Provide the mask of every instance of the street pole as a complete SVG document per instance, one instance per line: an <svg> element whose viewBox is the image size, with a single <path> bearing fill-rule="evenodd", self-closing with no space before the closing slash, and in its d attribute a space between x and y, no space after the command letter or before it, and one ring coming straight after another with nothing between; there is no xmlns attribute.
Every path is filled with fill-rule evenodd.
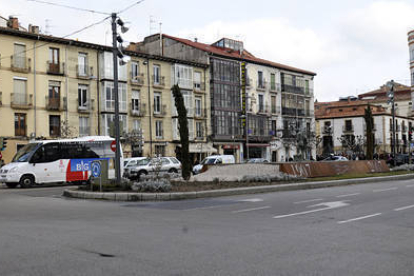
<svg viewBox="0 0 414 276"><path fill-rule="evenodd" d="M396 134L395 117L395 103L393 99L392 104L392 137L393 135L392 142L393 140L392 147L393 161L393 165L396 166Z"/></svg>
<svg viewBox="0 0 414 276"><path fill-rule="evenodd" d="M152 149L152 142L153 144L152 137L152 118L151 99L151 95L150 88L151 86L150 79L149 60L148 58L145 62L147 63L147 77L148 95L148 107L149 115L148 113L149 123L149 134L150 152L150 157L152 157L153 150Z"/></svg>
<svg viewBox="0 0 414 276"><path fill-rule="evenodd" d="M116 25L117 14L113 12L111 16L112 18L112 23L113 45L113 61L114 77L115 111L115 140L116 144L115 159L115 168L116 182L119 186L121 184L120 157L120 139L119 116L119 106L118 83L118 63L117 32L117 23Z"/></svg>

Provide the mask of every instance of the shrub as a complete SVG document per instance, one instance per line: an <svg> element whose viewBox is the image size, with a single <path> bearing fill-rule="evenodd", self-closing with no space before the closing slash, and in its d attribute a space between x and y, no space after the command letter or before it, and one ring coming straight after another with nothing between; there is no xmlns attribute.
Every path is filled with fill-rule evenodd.
<svg viewBox="0 0 414 276"><path fill-rule="evenodd" d="M135 182L132 186L132 190L133 190L137 192L153 192L151 193L158 192L167 192L171 191L172 187L171 182L167 179L165 179L161 178L163 179L159 179L155 180L151 179L145 181L139 182Z"/></svg>

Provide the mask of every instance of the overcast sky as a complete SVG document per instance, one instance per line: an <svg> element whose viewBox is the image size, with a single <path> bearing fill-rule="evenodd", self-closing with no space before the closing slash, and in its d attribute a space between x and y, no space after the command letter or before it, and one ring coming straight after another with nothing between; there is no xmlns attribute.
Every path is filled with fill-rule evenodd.
<svg viewBox="0 0 414 276"><path fill-rule="evenodd" d="M245 48L258 57L316 72L315 85L315 98L319 101L337 100L340 96L348 96L373 90L391 79L406 84L410 84L409 55L407 40L407 32L414 27L414 1L328 0L257 0L253 1L237 0L211 0L207 1L185 0L146 0L120 15L123 20L131 22L131 30L122 37L129 41L139 41L151 33L159 32L159 22L162 22L162 31L168 34L193 39L197 37L199 42L212 43L224 36L244 41ZM77 11L26 0L0 0L0 15L7 17L12 14L18 17L25 28L30 23L40 26L42 31L55 36L63 36L102 19L105 15ZM104 0L41 0L50 2L107 12L118 11L137 1L131 0L108 1ZM70 38L97 43L108 44L111 38L110 22L107 21Z"/></svg>

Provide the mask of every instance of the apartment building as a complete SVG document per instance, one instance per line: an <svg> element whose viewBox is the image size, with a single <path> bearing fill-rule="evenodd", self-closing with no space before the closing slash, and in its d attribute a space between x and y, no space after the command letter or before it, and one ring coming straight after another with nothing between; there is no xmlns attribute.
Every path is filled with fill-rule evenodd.
<svg viewBox="0 0 414 276"><path fill-rule="evenodd" d="M411 87L411 103L414 102L414 30L412 30L408 32L408 38L409 58L409 67L410 71ZM411 104L411 107L412 115L414 115L414 108Z"/></svg>
<svg viewBox="0 0 414 276"><path fill-rule="evenodd" d="M29 31L22 31L17 28L18 22L0 29L0 136L9 138L6 150L2 152L5 162L9 162L17 150L31 139L47 139L95 135L114 135L114 113L115 109L112 48L105 46L39 34L37 26L30 26ZM172 98L171 88L174 83L186 80L191 96L193 109L190 125L195 134L190 148L194 154L211 154L213 149L208 143L206 138L209 134L208 122L210 118L207 107L210 103L206 90L208 79L206 72L207 65L154 55L145 54L134 51L124 52L131 57L131 62L118 66L121 142L125 156L151 156L155 154L176 156L178 140L173 138L174 131L172 114L175 107ZM181 68L191 71L195 75L186 79L182 73Z"/></svg>
<svg viewBox="0 0 414 276"><path fill-rule="evenodd" d="M166 35L155 34L134 45L137 50L152 54L158 53L163 56L178 58L191 61L209 64L210 76L211 114L212 141L219 154L234 154L238 162L248 158L264 158L274 161L284 161L295 157L308 158L315 153L314 147L306 148L297 147L297 141L292 138L293 131L297 132L308 125L310 134L314 128L313 109L313 79L316 74L312 72L257 58L249 52L244 49L243 42L224 38L210 45L198 42ZM285 133L282 125L284 121L295 122L295 128L287 127ZM290 108L289 104L293 105L291 111L283 113L283 108ZM283 93L294 95L284 101ZM292 113L293 108L299 110Z"/></svg>
<svg viewBox="0 0 414 276"><path fill-rule="evenodd" d="M348 97L335 102L325 102L315 103L315 118L317 122L317 133L319 141L317 151L318 155L326 155L332 153L351 155L356 152L365 154L366 148L366 126L364 117L365 111L369 104L373 115L374 123L373 131L374 133L374 151L380 155L385 155L392 152L392 115L390 110L371 100L360 100L355 97ZM396 153L408 153L410 149L409 133L414 125L414 119L406 116L396 115Z"/></svg>

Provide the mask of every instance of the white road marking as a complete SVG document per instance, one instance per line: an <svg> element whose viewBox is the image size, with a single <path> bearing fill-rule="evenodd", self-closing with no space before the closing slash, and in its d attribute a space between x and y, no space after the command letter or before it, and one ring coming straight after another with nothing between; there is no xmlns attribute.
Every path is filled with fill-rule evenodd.
<svg viewBox="0 0 414 276"><path fill-rule="evenodd" d="M355 193L351 194L348 194L335 196L338 198L347 197L361 194L359 193Z"/></svg>
<svg viewBox="0 0 414 276"><path fill-rule="evenodd" d="M326 206L327 207L312 210L301 212L283 215L276 216L272 217L277 219L279 218L283 218L288 217L302 215L317 212L343 207L349 205L349 204L342 201L338 201L336 202L328 202L320 203L315 205L309 206L308 207Z"/></svg>
<svg viewBox="0 0 414 276"><path fill-rule="evenodd" d="M414 208L414 205L411 205L407 206L394 209L394 211L400 211L412 208Z"/></svg>
<svg viewBox="0 0 414 276"><path fill-rule="evenodd" d="M414 187L414 184L410 185L406 185L407 188Z"/></svg>
<svg viewBox="0 0 414 276"><path fill-rule="evenodd" d="M263 199L257 198L253 198L249 199L238 200L236 201L245 202L259 202L263 201Z"/></svg>
<svg viewBox="0 0 414 276"><path fill-rule="evenodd" d="M242 213L246 212L255 211L267 209L271 207L272 206L264 206L262 207L252 208L235 211L233 211L231 212L235 214L238 213Z"/></svg>
<svg viewBox="0 0 414 276"><path fill-rule="evenodd" d="M298 204L312 202L318 201L322 201L324 199L313 199L309 200L306 200L302 201L294 202L294 204Z"/></svg>
<svg viewBox="0 0 414 276"><path fill-rule="evenodd" d="M382 192L387 191L399 189L396 187L391 187L393 188L381 189L373 190L374 193L378 192Z"/></svg>
<svg viewBox="0 0 414 276"><path fill-rule="evenodd" d="M336 222L339 224L341 224L354 221L362 220L364 219L373 217L381 215L383 213L378 213L374 214L361 217L359 217L343 221Z"/></svg>

